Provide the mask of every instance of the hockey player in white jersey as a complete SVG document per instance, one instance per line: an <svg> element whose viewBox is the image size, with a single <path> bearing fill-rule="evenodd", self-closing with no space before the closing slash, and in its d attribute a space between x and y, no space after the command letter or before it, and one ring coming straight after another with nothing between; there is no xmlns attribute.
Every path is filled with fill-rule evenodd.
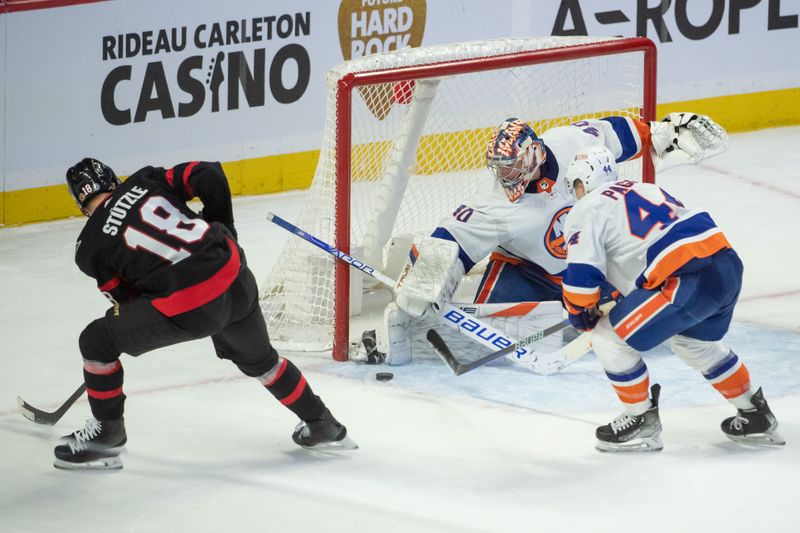
<svg viewBox="0 0 800 533"><path fill-rule="evenodd" d="M563 226L574 200L565 187L563 177L568 163L579 149L598 144L606 146L620 163L640 157L647 149L665 166L696 161L727 143L727 133L706 116L674 112L660 122L651 123L622 116L589 119L548 130L540 138L527 123L510 117L494 131L486 151L487 166L495 179L486 181L471 199L458 207L428 236L416 237L410 273L397 288L397 305L387 308L388 350L387 361L391 364L403 364L411 361L413 330L424 331L436 323L435 317L421 324L416 319L451 298L462 276L488 256L489 262L474 298L475 308L489 304L520 302L516 308L505 305L500 314L518 313L514 317L497 319L506 333L524 336L531 333L525 326L545 327L561 320L561 281L567 256ZM561 358L556 354L554 358L522 361L543 374L560 368ZM482 314L491 323L492 308ZM613 298L613 286L603 296Z"/></svg>
<svg viewBox="0 0 800 533"><path fill-rule="evenodd" d="M592 346L626 411L609 424L596 428L597 448L602 451L656 451L663 448L658 410L659 385L649 386L648 369L640 354L666 341L682 360L699 371L718 392L739 410L736 415L722 421L722 431L733 440L770 444L785 444L776 430L778 424L759 388L754 392L744 361L723 343L741 287L743 266L735 251L707 212L690 209L657 185L617 179L615 157L603 145L577 152L566 173L566 184L577 200L565 224L568 238L567 268L563 280L563 295L572 325L581 330L592 330ZM595 311L601 287L609 281L625 295L605 317Z"/></svg>

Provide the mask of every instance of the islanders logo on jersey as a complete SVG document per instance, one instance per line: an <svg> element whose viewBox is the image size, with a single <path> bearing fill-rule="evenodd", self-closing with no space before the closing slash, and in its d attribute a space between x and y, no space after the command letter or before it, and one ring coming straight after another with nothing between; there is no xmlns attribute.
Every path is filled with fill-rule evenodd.
<svg viewBox="0 0 800 533"><path fill-rule="evenodd" d="M564 227L567 216L572 208L572 206L568 206L559 210L553 217L544 236L544 246L551 255L559 259L566 259L567 255L566 236L564 232Z"/></svg>

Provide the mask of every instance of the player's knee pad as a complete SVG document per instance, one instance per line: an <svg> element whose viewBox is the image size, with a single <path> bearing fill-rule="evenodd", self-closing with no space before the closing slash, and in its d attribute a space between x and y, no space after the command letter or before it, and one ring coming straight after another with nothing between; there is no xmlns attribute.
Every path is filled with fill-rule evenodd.
<svg viewBox="0 0 800 533"><path fill-rule="evenodd" d="M703 371L713 367L724 358L725 358L731 350L720 341L706 341L695 339L681 335L676 335L670 341L671 347L675 354L690 366L698 370Z"/></svg>
<svg viewBox="0 0 800 533"><path fill-rule="evenodd" d="M634 366L640 358L639 352L630 346L617 335L607 316L601 318L595 327L592 331L591 342L592 348L605 369L611 371L620 371L628 369Z"/></svg>
<svg viewBox="0 0 800 533"><path fill-rule="evenodd" d="M105 318L101 318L93 321L82 331L79 337L79 348L82 356L85 360L104 362L112 362L117 360L121 353L116 346Z"/></svg>

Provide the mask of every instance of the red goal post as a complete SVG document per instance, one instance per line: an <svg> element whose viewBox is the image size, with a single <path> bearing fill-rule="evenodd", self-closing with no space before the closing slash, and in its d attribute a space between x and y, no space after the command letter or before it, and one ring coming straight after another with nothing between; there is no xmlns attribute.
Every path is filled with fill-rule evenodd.
<svg viewBox="0 0 800 533"><path fill-rule="evenodd" d="M519 116L532 124L539 135L551 125L564 125L583 118L623 113L644 120L655 120L656 96L656 47L648 38L551 37L528 39L509 39L411 49L350 61L329 73L328 117L319 164L309 192L309 202L297 225L357 258L360 251L371 266L381 269L389 238L410 228L400 219L422 219L431 211L435 222L467 198L461 190L449 195L448 188L460 187L467 180L482 179L482 162L478 163L490 130L508 116ZM351 294L351 282L362 283L347 264L316 256L313 251L296 252L299 243L288 242L279 264L262 287L261 302L273 340L290 351L310 342L313 350L331 351L334 360L347 360L349 343L358 332L350 332L351 302L360 296ZM508 103L507 108L481 114L476 110L514 93L525 93L531 91L530 103ZM655 178L649 151L645 150L634 171L636 179L652 182ZM379 214L365 222L356 219L381 201L389 215ZM480 114L478 121L450 124L453 116ZM329 329L313 347L311 330ZM453 157L452 139L467 152ZM430 221L411 231L430 231ZM416 193L414 180L427 183ZM453 104L474 93L477 98ZM538 123L539 114L549 117L547 122ZM454 109L437 110L440 102ZM445 182L444 193L433 192ZM393 115L404 115L391 124ZM323 272L332 271L330 279Z"/></svg>

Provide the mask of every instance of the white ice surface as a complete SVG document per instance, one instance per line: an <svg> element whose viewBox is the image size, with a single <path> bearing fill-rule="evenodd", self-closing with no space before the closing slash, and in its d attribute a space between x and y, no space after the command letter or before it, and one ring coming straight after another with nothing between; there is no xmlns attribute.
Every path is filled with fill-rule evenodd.
<svg viewBox="0 0 800 533"><path fill-rule="evenodd" d="M377 367L305 357L292 357L361 447L354 452L316 453L296 448L289 437L296 420L255 382L240 376L234 366L215 358L208 340L166 348L135 359L125 356L128 443L123 470L116 472L65 472L52 468L52 449L58 437L82 426L90 410L81 399L54 429L35 425L17 414L16 395L51 411L80 384L82 377L76 338L85 324L104 313L106 302L72 262L72 251L82 218L0 230L0 532L215 532L219 531L432 532L601 532L800 531L797 488L800 467L800 278L790 273L800 265L800 182L792 155L800 145L800 127L733 135L730 151L695 167L676 168L660 176L659 182L688 205L708 208L745 262L745 283L728 342L746 361L755 384L763 386L787 442L785 447L749 450L726 440L718 423L734 412L700 376L661 348L646 356L652 380L661 383L665 450L658 454L610 455L594 451L594 428L620 413L620 406L592 354L561 373L544 378L502 363L457 378L433 359L395 368L392 382L376 382ZM289 234L264 220L269 210L295 220L304 198L303 192L235 199L236 224L251 267L262 280Z"/></svg>

